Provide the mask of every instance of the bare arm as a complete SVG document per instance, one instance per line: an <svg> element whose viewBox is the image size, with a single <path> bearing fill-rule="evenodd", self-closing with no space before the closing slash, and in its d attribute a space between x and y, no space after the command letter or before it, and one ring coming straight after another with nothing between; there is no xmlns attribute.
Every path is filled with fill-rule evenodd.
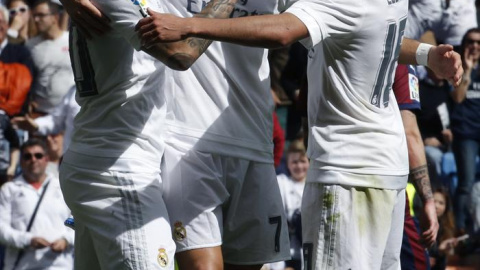
<svg viewBox="0 0 480 270"><path fill-rule="evenodd" d="M20 152L18 148L13 148L15 149L11 149L10 154L10 164L7 170L7 176L9 181L11 181L15 175L15 171L17 167L20 154Z"/></svg>
<svg viewBox="0 0 480 270"><path fill-rule="evenodd" d="M162 44L158 44L147 46L143 46L142 50L151 55L171 68L179 70L187 70L205 51L212 42L192 37L182 41L174 43ZM98 8L89 0L61 0L66 10L76 24L87 37L92 38L92 33L96 35L103 35L111 29L109 25L110 19ZM201 12L195 15L197 17L228 18L232 11L237 0L211 0L208 4ZM144 18L145 22L152 22L158 13L149 9L148 12L151 17Z"/></svg>
<svg viewBox="0 0 480 270"><path fill-rule="evenodd" d="M409 179L413 184L423 203L423 215L421 220L421 224L424 231L421 235L426 246L431 247L435 242L439 227L435 207L428 171L423 142L419 131L415 114L408 110L401 110L402 119L406 134L407 139L409 162L410 170Z"/></svg>
<svg viewBox="0 0 480 270"><path fill-rule="evenodd" d="M155 18L155 23L150 22L143 18L137 26L143 42L148 46L162 42L177 41L189 37L197 37L239 44L249 46L273 48L286 46L304 38L308 37L309 33L305 25L295 16L289 13L284 13L279 15L266 15L236 18L225 20L219 20L203 18L180 18L172 15L164 14L159 14Z"/></svg>
<svg viewBox="0 0 480 270"><path fill-rule="evenodd" d="M207 40L194 37L189 37L187 39L172 43L158 43L152 46L142 46L142 50L153 56L164 63L172 69L181 70L186 70L204 53L212 42L212 40ZM234 7L237 0L211 0L201 12L195 15L195 17L216 18L228 18L233 10ZM159 23L154 19L161 14L148 9L149 17L142 19L146 23L153 23L154 26Z"/></svg>
<svg viewBox="0 0 480 270"><path fill-rule="evenodd" d="M438 45L431 48L428 55L428 66L438 77L449 80L454 86L459 86L462 78L463 71L461 58L459 54L453 51L453 46L449 45ZM420 42L407 38L403 38L401 49L398 61L401 64L406 64L417 65L416 59L415 55Z"/></svg>

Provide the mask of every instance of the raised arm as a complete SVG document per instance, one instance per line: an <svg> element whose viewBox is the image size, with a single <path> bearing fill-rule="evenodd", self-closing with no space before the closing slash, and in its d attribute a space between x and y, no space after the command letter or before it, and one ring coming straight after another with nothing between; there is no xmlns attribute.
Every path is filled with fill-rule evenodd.
<svg viewBox="0 0 480 270"><path fill-rule="evenodd" d="M219 20L204 18L181 18L167 14L156 14L150 19L143 19L139 21L137 28L140 35L145 46L151 46L160 42L167 42L176 41L191 37L196 37L234 43L249 46L273 48L286 46L299 40L308 37L309 33L305 25L295 16L289 13L284 13L279 15L265 15Z"/></svg>

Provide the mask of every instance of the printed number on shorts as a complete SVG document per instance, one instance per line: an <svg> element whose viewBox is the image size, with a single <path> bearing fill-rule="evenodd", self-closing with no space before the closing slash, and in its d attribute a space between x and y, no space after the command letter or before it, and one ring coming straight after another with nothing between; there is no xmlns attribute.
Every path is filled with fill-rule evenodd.
<svg viewBox="0 0 480 270"><path fill-rule="evenodd" d="M95 81L95 74L91 62L91 60L86 40L84 36L80 32L77 27L72 24L70 31L70 54L72 61L72 63L77 90L80 97L92 96L98 94L97 87Z"/></svg>
<svg viewBox="0 0 480 270"><path fill-rule="evenodd" d="M406 18L403 18L399 23L395 22L390 22L387 30L383 47L383 54L382 59L377 71L376 79L370 101L372 105L379 107L383 104L383 107L388 107L389 99L389 92L392 86L394 74L394 69L400 50L401 43L406 24Z"/></svg>
<svg viewBox="0 0 480 270"><path fill-rule="evenodd" d="M280 252L280 236L282 224L281 223L281 216L278 216L274 217L270 217L269 219L269 223L272 224L276 224L277 226L275 234L275 252Z"/></svg>

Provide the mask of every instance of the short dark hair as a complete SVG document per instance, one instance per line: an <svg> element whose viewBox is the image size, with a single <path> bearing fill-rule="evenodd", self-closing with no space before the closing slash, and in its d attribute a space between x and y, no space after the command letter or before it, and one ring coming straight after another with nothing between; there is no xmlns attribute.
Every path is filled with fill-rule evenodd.
<svg viewBox="0 0 480 270"><path fill-rule="evenodd" d="M57 4L53 2L50 0L36 0L33 5L33 9L34 8L41 4L47 4L49 7L50 13L53 14L59 14L61 9L61 7Z"/></svg>
<svg viewBox="0 0 480 270"><path fill-rule="evenodd" d="M47 146L45 140L40 139L36 138L31 138L33 139L30 139L20 146L20 151L23 156L23 154L26 148L32 147L35 146L40 146L43 150L45 155L49 155L48 154Z"/></svg>

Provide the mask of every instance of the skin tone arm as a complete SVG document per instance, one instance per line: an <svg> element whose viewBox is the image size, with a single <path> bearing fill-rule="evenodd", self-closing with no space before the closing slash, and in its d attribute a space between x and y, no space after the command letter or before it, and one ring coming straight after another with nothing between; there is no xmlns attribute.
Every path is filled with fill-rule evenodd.
<svg viewBox="0 0 480 270"><path fill-rule="evenodd" d="M223 20L200 18L181 18L171 15L152 12L149 20L143 19L139 21L137 28L143 44L147 47L153 46L159 43L176 41L191 37L196 37L240 44L241 45L271 48L286 46L309 36L306 26L295 16L289 13L284 13L277 15L266 15ZM455 85L459 85L463 74L460 56L454 51L452 45L433 46L429 53L428 65L436 73L438 77L447 79ZM404 38L402 44L399 60L400 63L416 65L415 53L420 43L414 40Z"/></svg>
<svg viewBox="0 0 480 270"><path fill-rule="evenodd" d="M178 70L186 70L204 53L212 41L192 37L178 42L161 44L155 44L147 47L143 45L142 50L151 55L171 68ZM108 18L88 0L61 0L64 5L66 10L84 33L90 31L96 35L101 35L109 31L110 28L105 26L108 22ZM225 18L229 17L234 7L237 0L211 0L202 11L194 16L209 18ZM151 18L149 17L145 18L146 23L151 23ZM149 9L148 12L151 16L154 12ZM90 21L95 17L94 26ZM101 28L99 24L103 25ZM89 36L92 37L91 33Z"/></svg>
<svg viewBox="0 0 480 270"><path fill-rule="evenodd" d="M408 110L401 110L402 119L406 134L408 149L409 162L410 170L409 179L413 184L423 203L423 214L420 221L423 230L422 237L425 246L430 247L435 243L439 227L430 181L429 177L423 142L419 131L415 114Z"/></svg>
<svg viewBox="0 0 480 270"><path fill-rule="evenodd" d="M18 148L14 148L16 149L12 149L10 153L10 164L8 168L7 169L7 176L9 181L11 181L14 177L16 168L17 168L20 152Z"/></svg>

